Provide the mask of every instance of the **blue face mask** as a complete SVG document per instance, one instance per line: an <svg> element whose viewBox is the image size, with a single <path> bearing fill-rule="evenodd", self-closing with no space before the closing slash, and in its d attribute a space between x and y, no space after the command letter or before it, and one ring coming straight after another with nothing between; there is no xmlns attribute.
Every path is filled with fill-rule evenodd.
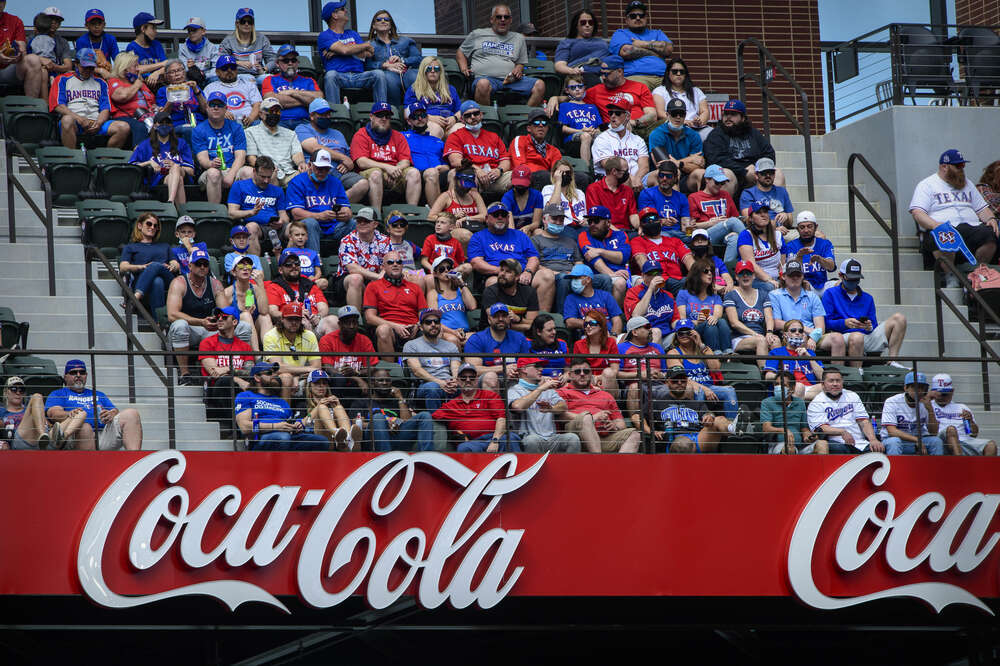
<svg viewBox="0 0 1000 666"><path fill-rule="evenodd" d="M321 178L318 177L316 173L312 172L311 171L310 176L310 177L312 181L318 184L324 183L328 176L325 176Z"/></svg>
<svg viewBox="0 0 1000 666"><path fill-rule="evenodd" d="M860 280L848 280L844 279L843 282L844 287L849 291L854 291L858 289L860 285Z"/></svg>
<svg viewBox="0 0 1000 666"><path fill-rule="evenodd" d="M134 83L138 78L138 74L130 72L126 72L125 77L129 82Z"/></svg>
<svg viewBox="0 0 1000 666"><path fill-rule="evenodd" d="M784 396L784 387L779 385L774 387L774 397L779 400L783 400Z"/></svg>
<svg viewBox="0 0 1000 666"><path fill-rule="evenodd" d="M167 138L170 134L173 126L161 125L156 125L156 131L157 135L161 138Z"/></svg>
<svg viewBox="0 0 1000 666"><path fill-rule="evenodd" d="M530 382L522 378L523 379L519 379L518 384L523 387L529 390L533 390L537 387L537 383Z"/></svg>
<svg viewBox="0 0 1000 666"><path fill-rule="evenodd" d="M584 286L582 278L576 278L571 281L571 288L573 292L579 294L584 291Z"/></svg>
<svg viewBox="0 0 1000 666"><path fill-rule="evenodd" d="M556 235L561 234L564 228L563 224L550 223L546 225L547 231L552 234Z"/></svg>

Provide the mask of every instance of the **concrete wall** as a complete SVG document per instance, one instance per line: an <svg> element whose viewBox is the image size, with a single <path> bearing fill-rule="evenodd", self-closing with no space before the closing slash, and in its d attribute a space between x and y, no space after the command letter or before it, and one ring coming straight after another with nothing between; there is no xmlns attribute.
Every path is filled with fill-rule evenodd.
<svg viewBox="0 0 1000 666"><path fill-rule="evenodd" d="M839 166L846 166L850 153L862 153L896 194L901 234L906 235L914 233L914 222L907 211L916 182L936 171L939 156L945 149L954 148L961 150L970 163L966 166L967 176L975 183L989 163L1000 158L1000 145L996 140L997 109L985 108L928 107L897 106L849 124L819 138L820 150L837 152ZM889 212L888 201L882 200L881 211ZM869 186L865 190L877 198L877 189Z"/></svg>

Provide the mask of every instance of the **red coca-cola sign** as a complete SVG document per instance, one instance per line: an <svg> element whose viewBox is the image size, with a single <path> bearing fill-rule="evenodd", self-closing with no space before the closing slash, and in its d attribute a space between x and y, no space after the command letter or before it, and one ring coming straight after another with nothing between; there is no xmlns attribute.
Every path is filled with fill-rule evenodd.
<svg viewBox="0 0 1000 666"><path fill-rule="evenodd" d="M952 603L993 613L983 600L1000 596L997 544L1000 539L1000 464L988 459L863 456L742 456L448 455L430 452L372 454L190 453L164 451L153 453L67 453L52 457L11 451L0 468L0 595L81 594L106 607L126 608L189 595L215 598L234 609L250 601L289 611L281 596L296 595L313 608L328 608L358 594L377 609L410 594L424 607L491 608L510 596L793 596L814 608L834 609L889 597L912 597L939 611Z"/></svg>

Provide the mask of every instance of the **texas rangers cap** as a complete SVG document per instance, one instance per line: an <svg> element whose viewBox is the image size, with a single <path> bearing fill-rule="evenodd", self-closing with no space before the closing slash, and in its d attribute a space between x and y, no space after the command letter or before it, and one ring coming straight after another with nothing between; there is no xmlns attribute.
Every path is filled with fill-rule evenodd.
<svg viewBox="0 0 1000 666"><path fill-rule="evenodd" d="M531 169L526 165L521 164L512 171L511 180L512 185L517 186L530 186L530 179Z"/></svg>
<svg viewBox="0 0 1000 666"><path fill-rule="evenodd" d="M211 259L207 251L200 248L197 248L191 252L189 259L189 264L193 265L197 262L201 260L208 262Z"/></svg>
<svg viewBox="0 0 1000 666"><path fill-rule="evenodd" d="M843 261L840 266L840 272L846 277L850 279L863 279L861 263L855 259L850 258Z"/></svg>
<svg viewBox="0 0 1000 666"><path fill-rule="evenodd" d="M518 368L522 368L527 366L538 365L543 365L547 363L547 361L541 358L533 357L524 357L518 358L516 364Z"/></svg>
<svg viewBox="0 0 1000 666"><path fill-rule="evenodd" d="M196 226L195 220L191 216L187 215L181 215L177 220L175 225L175 229L180 227L188 225L193 227Z"/></svg>
<svg viewBox="0 0 1000 666"><path fill-rule="evenodd" d="M489 316L494 316L501 312L509 314L510 310L506 303L498 302L490 306L489 311Z"/></svg>
<svg viewBox="0 0 1000 666"><path fill-rule="evenodd" d="M133 28L138 29L144 25L150 23L156 25L160 25L164 23L162 19L157 19L154 15L147 12L140 12L133 17Z"/></svg>
<svg viewBox="0 0 1000 666"><path fill-rule="evenodd" d="M94 50L90 48L81 48L76 51L75 59L82 67L96 67L97 63L96 55Z"/></svg>
<svg viewBox="0 0 1000 666"><path fill-rule="evenodd" d="M286 264L289 260L293 260L294 263L300 263L301 261L299 255L291 248L285 248L281 253L279 259L278 265L281 266Z"/></svg>
<svg viewBox="0 0 1000 666"><path fill-rule="evenodd" d="M216 69L221 69L228 66L237 66L237 62L234 57L226 54L219 57L216 61L215 65Z"/></svg>
<svg viewBox="0 0 1000 666"><path fill-rule="evenodd" d="M755 213L761 210L766 209L770 211L770 201L766 200L755 200L750 203L749 209L751 213Z"/></svg>
<svg viewBox="0 0 1000 666"><path fill-rule="evenodd" d="M694 324L692 320L687 318L677 320L674 330L676 332L685 329L694 329Z"/></svg>
<svg viewBox="0 0 1000 666"><path fill-rule="evenodd" d="M964 164L968 162L960 151L956 149L950 149L942 153L939 159L939 164Z"/></svg>
<svg viewBox="0 0 1000 666"><path fill-rule="evenodd" d="M729 180L721 166L713 164L706 169L704 175L705 178L709 178L719 183L726 182Z"/></svg>
<svg viewBox="0 0 1000 666"><path fill-rule="evenodd" d="M475 366L469 363L462 363L458 369L456 376L459 376L466 372L470 371L474 374L477 374L477 370Z"/></svg>
<svg viewBox="0 0 1000 666"><path fill-rule="evenodd" d="M611 219L611 214L608 208L604 206L592 206L587 211L585 217L592 219Z"/></svg>
<svg viewBox="0 0 1000 666"><path fill-rule="evenodd" d="M423 103L418 101L407 105L406 110L407 117L408 117L417 112L420 111L426 112L426 107Z"/></svg>
<svg viewBox="0 0 1000 666"><path fill-rule="evenodd" d="M323 369L317 369L310 372L306 381L310 384L314 383L318 381L329 381L329 376Z"/></svg>
<svg viewBox="0 0 1000 666"><path fill-rule="evenodd" d="M297 301L291 301L282 305L280 310L282 318L302 318L304 309L302 303Z"/></svg>
<svg viewBox="0 0 1000 666"><path fill-rule="evenodd" d="M104 12L100 9L95 8L87 10L85 17L85 24L94 19L106 20Z"/></svg>
<svg viewBox="0 0 1000 666"><path fill-rule="evenodd" d="M794 273L803 274L803 267L801 262L797 260L793 259L786 262L785 267L785 275L790 275Z"/></svg>
<svg viewBox="0 0 1000 666"><path fill-rule="evenodd" d="M322 113L332 110L328 103L324 98L320 97L310 102L308 109L308 113Z"/></svg>
<svg viewBox="0 0 1000 666"><path fill-rule="evenodd" d="M189 18L185 27L186 30L201 28L204 29L206 28L206 24L203 18L199 17L192 17Z"/></svg>
<svg viewBox="0 0 1000 666"><path fill-rule="evenodd" d="M87 367L85 362L79 359L70 359L65 365L64 374L67 374L73 370L80 369L84 370L86 373Z"/></svg>
<svg viewBox="0 0 1000 666"><path fill-rule="evenodd" d="M925 374L921 372L915 372L911 371L906 374L904 380L904 387L915 383L919 385L929 386L929 383Z"/></svg>
<svg viewBox="0 0 1000 666"><path fill-rule="evenodd" d="M299 55L295 47L289 44L285 44L280 47L277 52L277 57L282 57L291 54Z"/></svg>
<svg viewBox="0 0 1000 666"><path fill-rule="evenodd" d="M737 99L731 99L726 102L723 108L723 112L735 111L740 113L746 116L746 109L745 105L741 100Z"/></svg>
<svg viewBox="0 0 1000 666"><path fill-rule="evenodd" d="M433 316L437 316L439 320L443 315L442 310L435 308L425 308L420 311L418 319L421 324L427 318Z"/></svg>
<svg viewBox="0 0 1000 666"><path fill-rule="evenodd" d="M666 373L667 379L687 378L687 372L683 366L679 365L676 365L669 368Z"/></svg>
<svg viewBox="0 0 1000 666"><path fill-rule="evenodd" d="M678 112L683 112L686 116L687 109L686 105L681 99L673 98L666 104L666 114L671 115Z"/></svg>
<svg viewBox="0 0 1000 666"><path fill-rule="evenodd" d="M797 214L796 219L796 225L806 222L811 222L817 225L817 219L815 215L812 211L807 210L803 210Z"/></svg>
<svg viewBox="0 0 1000 666"><path fill-rule="evenodd" d="M569 273L569 276L574 277L591 277L595 274L593 271L588 265L581 263L576 263Z"/></svg>
<svg viewBox="0 0 1000 666"><path fill-rule="evenodd" d="M57 7L52 6L45 8L42 12L44 15L57 18L61 20L65 18L62 13Z"/></svg>
<svg viewBox="0 0 1000 666"><path fill-rule="evenodd" d="M370 108L370 114L373 115L384 112L392 113L392 107L386 102L382 101L378 101L373 103Z"/></svg>
<svg viewBox="0 0 1000 666"><path fill-rule="evenodd" d="M625 64L623 59L619 56L615 55L608 55L603 58L602 66L609 70L620 69L624 69Z"/></svg>
<svg viewBox="0 0 1000 666"><path fill-rule="evenodd" d="M333 12L345 7L347 3L342 1L335 1L327 3L323 6L321 16L323 20L328 20L332 16Z"/></svg>
<svg viewBox="0 0 1000 666"><path fill-rule="evenodd" d="M249 374L252 377L265 372L277 372L280 366L275 362L257 361L252 367Z"/></svg>
<svg viewBox="0 0 1000 666"><path fill-rule="evenodd" d="M473 100L467 100L461 104L460 109L460 115L463 115L467 112L471 110L482 110L479 104Z"/></svg>
<svg viewBox="0 0 1000 666"><path fill-rule="evenodd" d="M501 202L495 202L489 206L487 210L487 214L493 216L498 216L504 214L509 213L509 209Z"/></svg>
<svg viewBox="0 0 1000 666"><path fill-rule="evenodd" d="M235 17L237 21L245 17L254 18L254 13L252 8L245 7L237 10Z"/></svg>
<svg viewBox="0 0 1000 666"><path fill-rule="evenodd" d="M660 215L658 211L652 207L645 207L640 210L638 214L641 221L650 218L660 219Z"/></svg>
<svg viewBox="0 0 1000 666"><path fill-rule="evenodd" d="M207 102L210 107L213 102L221 102L228 107L228 102L227 98L225 94L219 91L214 91L207 96Z"/></svg>
<svg viewBox="0 0 1000 666"><path fill-rule="evenodd" d="M758 159L754 166L755 172L774 171L776 168L775 163L771 158L763 157Z"/></svg>
<svg viewBox="0 0 1000 666"><path fill-rule="evenodd" d="M230 305L222 308L217 307L213 309L213 314L217 316L222 315L232 316L235 320L240 318L240 311L237 305Z"/></svg>
<svg viewBox="0 0 1000 666"><path fill-rule="evenodd" d="M325 167L329 168L333 166L331 155L328 150L318 150L312 162L315 167ZM375 219L371 217L367 219Z"/></svg>
<svg viewBox="0 0 1000 666"><path fill-rule="evenodd" d="M734 273L738 275L743 272L747 272L754 273L754 264L751 262L746 260L742 260L737 262L734 268Z"/></svg>
<svg viewBox="0 0 1000 666"><path fill-rule="evenodd" d="M647 274L655 272L662 273L662 265L657 261L653 259L647 259L643 264L641 268L643 274Z"/></svg>
<svg viewBox="0 0 1000 666"><path fill-rule="evenodd" d="M931 381L931 389L938 392L945 393L954 392L952 378L947 373L940 373L935 375L934 375Z"/></svg>
<svg viewBox="0 0 1000 666"><path fill-rule="evenodd" d="M337 310L338 319L343 319L349 317L360 317L360 313L356 307L352 305L344 305Z"/></svg>
<svg viewBox="0 0 1000 666"><path fill-rule="evenodd" d="M649 321L646 317L642 316L634 316L627 321L626 328L626 332L629 333L635 330L644 326L650 325Z"/></svg>
<svg viewBox="0 0 1000 666"><path fill-rule="evenodd" d="M442 254L435 258L432 263L432 271L436 270L438 266L445 262L449 262L453 268L455 264L454 259L450 256Z"/></svg>

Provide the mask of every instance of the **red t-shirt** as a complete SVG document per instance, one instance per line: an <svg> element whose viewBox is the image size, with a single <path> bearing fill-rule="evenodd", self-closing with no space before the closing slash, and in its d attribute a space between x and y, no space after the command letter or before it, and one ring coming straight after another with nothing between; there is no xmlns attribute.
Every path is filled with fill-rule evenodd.
<svg viewBox="0 0 1000 666"><path fill-rule="evenodd" d="M150 114L156 106L155 98L151 91L144 84L132 98L121 104L114 102L113 93L119 88L132 86L132 84L126 80L118 78L112 78L108 80L109 95L113 118L134 117L136 110L141 110L144 115ZM144 106L139 105L144 102Z"/></svg>
<svg viewBox="0 0 1000 666"><path fill-rule="evenodd" d="M475 165L487 165L491 168L496 168L501 160L508 159L508 153L505 145L497 133L481 129L478 137L474 137L471 132L463 127L449 135L444 146L443 157L447 158L449 154L456 153L462 155Z"/></svg>
<svg viewBox="0 0 1000 666"><path fill-rule="evenodd" d="M385 145L379 145L373 140L364 127L354 133L350 148L350 158L355 161L361 158L368 158L376 161L395 165L402 160L412 162L409 146L404 136L396 130L392 130L389 142Z"/></svg>
<svg viewBox="0 0 1000 666"><path fill-rule="evenodd" d="M604 358L588 358L587 360L593 370L597 373L611 365L612 359ZM591 353L587 339L579 339L574 344L572 352L575 354L588 355ZM599 353L602 354L616 354L618 351L617 343L613 337L609 336L604 347Z"/></svg>
<svg viewBox="0 0 1000 666"><path fill-rule="evenodd" d="M360 352L374 352L373 344L368 337L359 333L353 339L349 345L341 339L339 330L328 333L321 338L318 344L319 351L324 354L322 358L322 364L336 367L349 366L360 372L363 367L378 364L378 356L361 357L353 355Z"/></svg>
<svg viewBox="0 0 1000 666"><path fill-rule="evenodd" d="M268 299L269 305L277 306L280 311L282 304L298 299L290 297L287 291L274 281L266 281L264 285ZM313 284L307 296L312 303L328 303L321 290ZM299 283L293 284L289 282L289 286L295 290L299 290Z"/></svg>
<svg viewBox="0 0 1000 666"><path fill-rule="evenodd" d="M514 138L511 143L509 152L512 163L512 169L525 163L533 172L543 170L547 172L551 170L555 163L563 157L558 148L550 144L547 145L545 156L539 154L530 137L525 134Z"/></svg>
<svg viewBox="0 0 1000 666"><path fill-rule="evenodd" d="M610 90L602 83L587 89L583 102L597 105L604 124L610 120L606 109L608 103L614 101L616 105L629 110L631 119L636 119L642 116L644 107L656 108L649 88L645 85L636 81L626 80L622 86Z"/></svg>
<svg viewBox="0 0 1000 666"><path fill-rule="evenodd" d="M385 278L369 283L365 289L363 301L364 308L374 308L378 316L390 322L405 325L417 324L419 311L427 307L424 293L412 283L404 280L400 286L391 285Z"/></svg>
<svg viewBox="0 0 1000 666"><path fill-rule="evenodd" d="M497 420L505 416L503 402L499 395L491 391L480 389L476 393L472 400L467 402L460 396L445 403L433 413L432 418L436 421L447 421L449 429L462 432L471 439L494 432Z"/></svg>
<svg viewBox="0 0 1000 666"><path fill-rule="evenodd" d="M464 250L460 242L454 238L444 241L439 240L436 235L432 233L426 237L421 251L421 255L426 258L433 264L434 259L441 255L451 257L454 261L456 266L464 263L466 259Z"/></svg>
<svg viewBox="0 0 1000 666"><path fill-rule="evenodd" d="M739 212L733 199L729 193L723 190L713 197L703 190L688 195L691 218L697 222L704 222L714 217L720 216L733 217L739 217Z"/></svg>
<svg viewBox="0 0 1000 666"><path fill-rule="evenodd" d="M5 11L0 17L0 44L7 42L13 43L18 42L26 43L26 34L22 20L16 16Z"/></svg>
<svg viewBox="0 0 1000 666"><path fill-rule="evenodd" d="M619 184L617 191L610 191L605 178L601 178L588 186L586 192L586 204L588 208L595 206L604 206L608 208L611 214L611 225L615 228L628 232L633 229L629 220L629 216L638 214L635 197L631 188L626 184Z"/></svg>
<svg viewBox="0 0 1000 666"><path fill-rule="evenodd" d="M688 247L678 238L665 236L661 236L658 243L643 236L636 236L630 240L633 258L640 254L646 255L646 260L652 259L659 262L663 270L664 278L682 279L682 274L680 264L681 259L690 253Z"/></svg>
<svg viewBox="0 0 1000 666"><path fill-rule="evenodd" d="M240 370L247 364L253 364L255 358L251 355L253 351L249 344L238 338L233 338L230 343L221 343L218 333L200 341L199 351L204 352L198 357L200 365L203 360L210 358L215 360L218 367L223 368L229 368L231 357L234 369ZM248 352L248 355L232 356L211 353L215 352L231 352ZM209 374L202 364L201 371L202 375L207 377Z"/></svg>
<svg viewBox="0 0 1000 666"><path fill-rule="evenodd" d="M614 432L613 420L624 419L615 401L609 393L601 389L593 388L586 390L581 390L571 386L566 386L556 392L566 401L568 412L579 413L584 412L595 414L601 411L609 411L609 419L595 422L595 427L600 434L605 435Z"/></svg>

